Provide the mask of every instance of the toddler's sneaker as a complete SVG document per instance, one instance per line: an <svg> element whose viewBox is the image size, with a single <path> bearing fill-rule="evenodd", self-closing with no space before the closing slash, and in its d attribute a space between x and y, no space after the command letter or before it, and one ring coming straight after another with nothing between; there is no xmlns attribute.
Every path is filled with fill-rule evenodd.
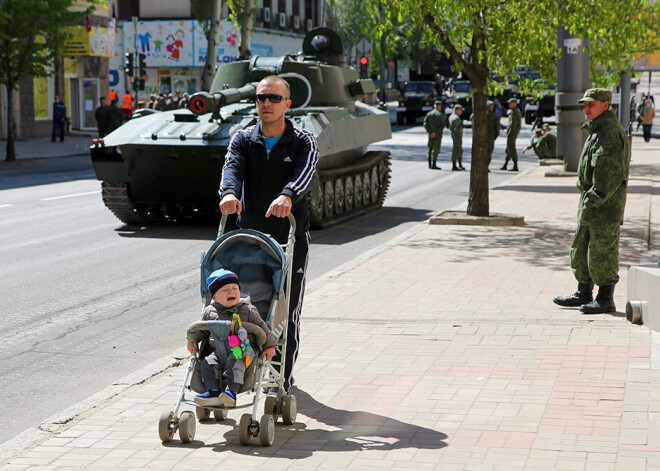
<svg viewBox="0 0 660 471"><path fill-rule="evenodd" d="M235 395L230 391L228 390L224 390L218 397L219 404L222 405L229 407L235 407L236 405L236 400Z"/></svg>
<svg viewBox="0 0 660 471"><path fill-rule="evenodd" d="M194 399L195 403L201 406L216 406L220 405L218 397L220 394L220 390L210 390L205 393L196 395Z"/></svg>

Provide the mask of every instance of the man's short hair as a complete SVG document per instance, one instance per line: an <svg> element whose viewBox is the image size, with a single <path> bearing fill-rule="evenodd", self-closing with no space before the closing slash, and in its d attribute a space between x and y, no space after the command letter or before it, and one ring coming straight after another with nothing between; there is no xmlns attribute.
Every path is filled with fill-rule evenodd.
<svg viewBox="0 0 660 471"><path fill-rule="evenodd" d="M260 80L259 84L263 83L272 82L276 82L280 83L284 85L290 98L290 86L288 82L284 79L276 75L270 75Z"/></svg>

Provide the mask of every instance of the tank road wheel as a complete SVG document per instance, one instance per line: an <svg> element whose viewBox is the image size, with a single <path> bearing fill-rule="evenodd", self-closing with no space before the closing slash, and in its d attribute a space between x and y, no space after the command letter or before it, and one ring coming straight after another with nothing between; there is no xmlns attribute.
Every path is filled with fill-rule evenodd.
<svg viewBox="0 0 660 471"><path fill-rule="evenodd" d="M179 436L181 440L185 443L190 443L194 438L196 430L196 423L194 415L191 411L184 411L181 415L179 422Z"/></svg>
<svg viewBox="0 0 660 471"><path fill-rule="evenodd" d="M324 186L324 199L323 197L325 219L331 218L334 214L334 192L333 185L332 181L327 181Z"/></svg>
<svg viewBox="0 0 660 471"><path fill-rule="evenodd" d="M274 442L275 428L273 416L269 414L264 414L261 419L259 426L259 438L262 446L267 447L272 446L273 442Z"/></svg>
<svg viewBox="0 0 660 471"><path fill-rule="evenodd" d="M318 177L314 179L312 188L310 192L310 200L309 205L310 217L313 223L322 221L323 215L323 209L324 205L323 196L323 192L321 184Z"/></svg>
<svg viewBox="0 0 660 471"><path fill-rule="evenodd" d="M336 213L340 214L344 212L345 195L344 190L344 186L343 182L341 178L340 178L335 181L335 200L334 204Z"/></svg>
<svg viewBox="0 0 660 471"><path fill-rule="evenodd" d="M210 417L211 411L202 407L196 407L196 410L195 410L197 418L200 421L208 420Z"/></svg>
<svg viewBox="0 0 660 471"><path fill-rule="evenodd" d="M246 446L250 445L250 442L253 435L250 429L252 424L252 414L243 414L240 419L239 426L239 440L240 444Z"/></svg>
<svg viewBox="0 0 660 471"><path fill-rule="evenodd" d="M265 400L264 407L264 414L268 414L272 415L275 422L277 422L278 418L277 409L277 396L267 396Z"/></svg>
<svg viewBox="0 0 660 471"><path fill-rule="evenodd" d="M362 176L360 175L356 175L354 179L354 183L355 207L358 208L362 206L363 205L362 194L363 190L362 189Z"/></svg>
<svg viewBox="0 0 660 471"><path fill-rule="evenodd" d="M374 167L371 171L371 184L370 188L371 190L370 194L372 202L378 202L380 183L378 167Z"/></svg>
<svg viewBox="0 0 660 471"><path fill-rule="evenodd" d="M370 172L366 171L363 175L362 195L363 205L367 205L371 202L370 198L371 190L370 176Z"/></svg>
<svg viewBox="0 0 660 471"><path fill-rule="evenodd" d="M227 419L228 414L228 410L226 409L217 409L213 411L214 417L217 421L223 421Z"/></svg>
<svg viewBox="0 0 660 471"><path fill-rule="evenodd" d="M344 204L346 212L350 212L353 208L354 202L354 195L353 178L352 176L348 176L345 181L345 186L344 190L345 194L345 202Z"/></svg>
<svg viewBox="0 0 660 471"><path fill-rule="evenodd" d="M171 411L167 412L163 412L160 416L159 423L159 436L162 442L167 442L171 441L174 435L176 428L173 423L174 413Z"/></svg>
<svg viewBox="0 0 660 471"><path fill-rule="evenodd" d="M282 400L282 420L285 425L290 425L294 424L296 419L297 413L297 407L296 398L291 395L285 395Z"/></svg>

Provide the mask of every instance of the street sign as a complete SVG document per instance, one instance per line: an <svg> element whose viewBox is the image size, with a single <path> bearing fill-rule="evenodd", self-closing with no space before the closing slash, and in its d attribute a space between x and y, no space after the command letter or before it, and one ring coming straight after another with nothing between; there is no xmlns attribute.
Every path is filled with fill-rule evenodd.
<svg viewBox="0 0 660 471"><path fill-rule="evenodd" d="M358 41L357 46L357 56L371 56L373 53L373 43L372 39L363 38Z"/></svg>

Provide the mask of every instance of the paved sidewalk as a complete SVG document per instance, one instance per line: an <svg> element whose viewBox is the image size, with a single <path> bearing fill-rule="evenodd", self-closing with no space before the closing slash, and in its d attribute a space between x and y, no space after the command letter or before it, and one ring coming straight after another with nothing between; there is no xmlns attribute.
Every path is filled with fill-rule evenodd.
<svg viewBox="0 0 660 471"><path fill-rule="evenodd" d="M89 149L92 139L96 136L86 135L76 135L72 136L67 136L63 142L57 141L52 143L49 138L44 138L20 140L15 141L16 157L16 164L20 165L22 161L29 159L43 158L66 157L81 155L89 155ZM6 158L6 140L0 140L0 162L4 163Z"/></svg>
<svg viewBox="0 0 660 471"><path fill-rule="evenodd" d="M551 302L553 295L571 293L576 286L568 266L568 253L575 224L577 197L574 178L544 178L547 167L532 168L490 192L491 211L525 216L524 227L494 227L423 225L315 281L307 290L302 328L302 347L296 370L298 417L294 426L277 425L274 446L263 449L256 438L250 448L238 444L237 420L245 410L232 411L225 423L198 423L194 443L160 443L157 430L159 414L173 408L186 368L187 360L137 384L129 378L110 387L74 418L54 418L3 446L4 470L124 469L167 470L198 469L364 469L509 470L660 470L660 339L646 327L629 324L625 318L626 264L657 263L658 203L659 140L648 143L635 137L625 221L622 228L621 277L615 296L619 313L586 316L573 309L560 309ZM36 444L15 455L16 448L30 440Z"/></svg>

